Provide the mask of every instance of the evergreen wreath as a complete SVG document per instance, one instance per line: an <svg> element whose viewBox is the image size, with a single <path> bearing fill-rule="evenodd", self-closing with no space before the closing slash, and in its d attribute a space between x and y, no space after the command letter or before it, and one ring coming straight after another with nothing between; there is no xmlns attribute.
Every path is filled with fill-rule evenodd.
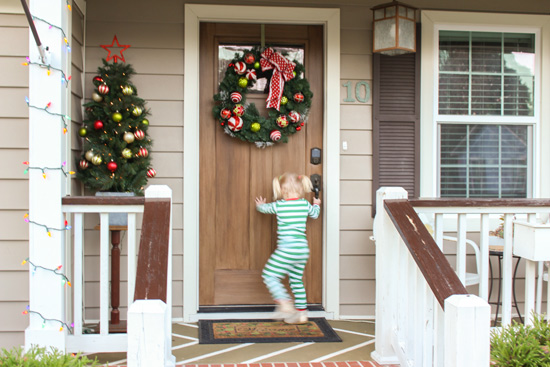
<svg viewBox="0 0 550 367"><path fill-rule="evenodd" d="M226 133L241 140L255 143L257 147L262 148L272 145L277 142L288 142L288 137L293 134L302 130L306 122L313 95L308 80L304 78L305 72L304 65L295 60L291 61L286 57L270 48L266 48L262 51L258 48L252 48L241 53L236 53L234 58L229 64L214 100L218 102L213 108L213 115L224 129ZM260 115L254 103L246 104L247 91L262 77L266 77L270 81L268 85L269 95L267 101L268 113L267 117Z"/></svg>

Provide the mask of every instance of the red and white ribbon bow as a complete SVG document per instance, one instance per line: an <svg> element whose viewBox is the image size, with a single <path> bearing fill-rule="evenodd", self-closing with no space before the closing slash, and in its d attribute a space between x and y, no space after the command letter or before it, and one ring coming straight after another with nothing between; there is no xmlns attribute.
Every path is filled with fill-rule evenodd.
<svg viewBox="0 0 550 367"><path fill-rule="evenodd" d="M263 71L274 69L270 82L270 88L268 97L266 101L267 103L267 108L273 108L280 109L280 103L283 92L285 81L291 80L294 76L293 72L296 64L288 60L281 54L275 51L271 48L266 48L261 55L262 56L260 63Z"/></svg>

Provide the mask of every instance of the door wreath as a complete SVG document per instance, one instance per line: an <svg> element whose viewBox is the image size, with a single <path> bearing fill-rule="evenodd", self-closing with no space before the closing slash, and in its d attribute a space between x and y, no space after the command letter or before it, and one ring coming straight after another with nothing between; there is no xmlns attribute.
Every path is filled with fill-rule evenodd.
<svg viewBox="0 0 550 367"><path fill-rule="evenodd" d="M265 48L262 52L258 47L244 51L242 55L236 54L226 70L225 75L219 86L218 93L214 95L214 99L217 103L213 108L213 114L228 135L246 141L255 143L257 147L263 148L272 145L277 142L288 142L288 137L304 128L313 95L308 81L304 76L305 70L304 66L296 60L292 61L270 48ZM259 77L267 77L269 81L267 102L268 116L260 115L254 103L247 104L246 99L249 88L253 86Z"/></svg>

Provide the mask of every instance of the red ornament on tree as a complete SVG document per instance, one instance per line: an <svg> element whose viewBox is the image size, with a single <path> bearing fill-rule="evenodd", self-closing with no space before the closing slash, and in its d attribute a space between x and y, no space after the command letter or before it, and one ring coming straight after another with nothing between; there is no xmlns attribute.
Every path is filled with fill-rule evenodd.
<svg viewBox="0 0 550 367"><path fill-rule="evenodd" d="M241 130L243 126L243 121L240 117L236 116L232 116L228 121L228 128L232 131L236 132Z"/></svg>
<svg viewBox="0 0 550 367"><path fill-rule="evenodd" d="M97 86L99 86L99 85L104 83L104 80L99 76L95 76L93 79L93 84Z"/></svg>
<svg viewBox="0 0 550 367"><path fill-rule="evenodd" d="M148 150L146 148L142 147L139 149L138 156L143 157L147 157L148 155Z"/></svg>
<svg viewBox="0 0 550 367"><path fill-rule="evenodd" d="M242 96L241 93L237 92L232 92L230 96L230 98L233 103L238 103L242 100Z"/></svg>
<svg viewBox="0 0 550 367"><path fill-rule="evenodd" d="M109 88L106 84L102 84L100 85L99 85L98 89L99 93L104 95L108 93L109 92Z"/></svg>
<svg viewBox="0 0 550 367"><path fill-rule="evenodd" d="M227 108L225 108L220 111L220 115L222 118L223 119L228 119L230 118L232 113L230 112L232 111Z"/></svg>
<svg viewBox="0 0 550 367"><path fill-rule="evenodd" d="M295 102L300 103L304 101L304 95L301 93L299 92L295 94L294 97L293 96Z"/></svg>
<svg viewBox="0 0 550 367"><path fill-rule="evenodd" d="M152 168L150 168L147 172L147 176L148 178L152 178L156 176L156 171Z"/></svg>
<svg viewBox="0 0 550 367"><path fill-rule="evenodd" d="M88 161L84 159L81 159L81 161L79 163L80 168L83 170L87 169L88 167Z"/></svg>
<svg viewBox="0 0 550 367"><path fill-rule="evenodd" d="M245 63L241 61L235 63L234 68L235 72L239 75L243 75L245 73L247 68Z"/></svg>
<svg viewBox="0 0 550 367"><path fill-rule="evenodd" d="M112 172L115 172L118 166L117 165L115 162L111 161L112 162L107 163L107 169Z"/></svg>
<svg viewBox="0 0 550 367"><path fill-rule="evenodd" d="M136 130L134 133L135 138L138 140L143 140L145 136L145 133L141 130Z"/></svg>
<svg viewBox="0 0 550 367"><path fill-rule="evenodd" d="M97 130L101 130L102 129L104 125L102 121L100 120L96 120L94 124L94 128Z"/></svg>

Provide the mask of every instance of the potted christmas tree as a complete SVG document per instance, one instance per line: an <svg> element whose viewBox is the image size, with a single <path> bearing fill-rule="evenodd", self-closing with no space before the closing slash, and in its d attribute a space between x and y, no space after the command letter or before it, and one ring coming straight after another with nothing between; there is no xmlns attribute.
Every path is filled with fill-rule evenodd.
<svg viewBox="0 0 550 367"><path fill-rule="evenodd" d="M157 174L152 167L149 152L152 142L147 133L149 122L147 118L149 112L145 107L145 101L137 96L137 89L129 80L135 72L131 65L123 63L109 63L103 59L103 66L98 68L98 75L93 78L95 89L92 95L92 101L85 104L85 119L78 135L83 138L83 149L81 157L77 163L78 167L77 177L88 189L100 193L104 192L127 193L142 195L148 179L153 177Z"/></svg>

